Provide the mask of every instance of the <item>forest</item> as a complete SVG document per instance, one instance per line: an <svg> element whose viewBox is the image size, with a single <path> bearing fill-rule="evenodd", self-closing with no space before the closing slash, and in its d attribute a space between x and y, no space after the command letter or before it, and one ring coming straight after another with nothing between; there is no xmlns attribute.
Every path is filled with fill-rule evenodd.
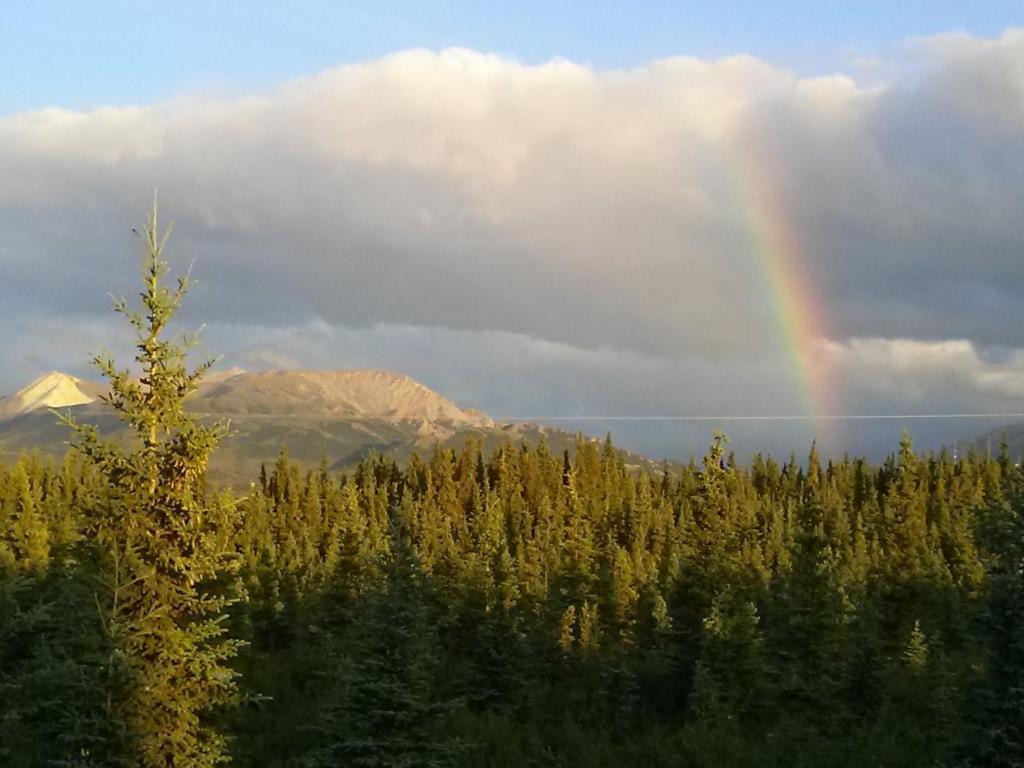
<svg viewBox="0 0 1024 768"><path fill-rule="evenodd" d="M852 459L822 466L813 452L803 464L756 458L749 467L736 467L716 438L702 464L654 475L629 471L612 445L581 440L575 458L509 445L487 458L472 444L402 466L370 457L349 475L303 470L283 456L242 494L209 490L202 501L233 567L210 589L227 596L225 634L242 643L229 667L238 677L238 701L205 715L236 765L496 765L1021 765L1024 743L1024 473L1004 456L916 456L907 439L896 455L876 469ZM112 659L94 595L98 569L89 511L109 502L109 491L97 472L73 454L58 465L30 456L0 470L0 760L10 766L113 765L124 736L106 699Z"/></svg>
<svg viewBox="0 0 1024 768"><path fill-rule="evenodd" d="M7 766L500 766L1024 766L1024 472L1007 454L917 455L908 436L880 467L855 458L759 457L739 466L718 434L701 460L656 471L631 467L613 443L579 439L573 452L510 443L487 455L471 439L460 452L442 448L402 465L371 455L350 472L301 467L283 455L244 488L214 488L203 472L226 428L194 421L183 406L209 366L187 369L186 347L164 335L189 283L164 288L166 269L155 211L146 230L148 250L140 308L117 304L138 335L135 373L102 356L95 361L110 382L107 401L135 431L131 443L112 443L66 416L72 449L61 462L30 454L0 468L0 764Z"/></svg>

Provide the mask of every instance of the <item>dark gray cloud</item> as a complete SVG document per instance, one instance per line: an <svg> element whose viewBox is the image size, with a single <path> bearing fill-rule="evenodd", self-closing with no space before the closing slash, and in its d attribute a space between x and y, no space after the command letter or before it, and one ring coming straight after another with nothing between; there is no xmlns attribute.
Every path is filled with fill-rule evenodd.
<svg viewBox="0 0 1024 768"><path fill-rule="evenodd" d="M995 41L960 36L913 42L910 65L880 63L888 84L863 86L847 76L806 80L747 56L712 62L678 58L630 71L598 72L563 61L532 67L470 51L411 52L323 73L243 100L175 102L83 112L47 110L0 119L0 297L6 343L0 351L0 392L48 368L80 369L85 350L127 344L114 333L107 294L133 292L139 246L129 232L142 221L153 187L176 224L170 255L180 265L195 259L198 282L182 320L209 323L209 346L239 365L374 366L398 368L465 402L501 415L582 415L804 411L756 224L768 216L796 248L785 256L825 316L820 362L843 387L833 398L839 409L1012 407L1020 399L1024 344L1024 105L1024 33L1011 31ZM921 365L925 352L943 363Z"/></svg>

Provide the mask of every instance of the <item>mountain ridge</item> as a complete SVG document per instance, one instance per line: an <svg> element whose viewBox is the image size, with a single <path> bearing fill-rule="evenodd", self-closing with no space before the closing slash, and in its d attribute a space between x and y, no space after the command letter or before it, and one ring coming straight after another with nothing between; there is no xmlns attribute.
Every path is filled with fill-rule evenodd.
<svg viewBox="0 0 1024 768"><path fill-rule="evenodd" d="M292 415L358 418L378 418L394 422L413 422L462 426L492 427L494 422L482 412L462 408L433 390L406 375L378 369L350 369L331 371L299 370L276 370L254 373L245 372L202 385L194 403L202 403L204 412L226 415Z"/></svg>
<svg viewBox="0 0 1024 768"><path fill-rule="evenodd" d="M228 421L231 433L214 454L209 476L220 482L246 483L256 476L261 464L272 463L283 449L297 462L313 466L325 458L333 469L345 470L372 453L389 456L400 462L438 447L458 450L469 440L477 441L486 453L508 442L535 445L544 441L552 451L575 451L577 435L550 427L528 423L498 424L485 413L460 406L407 375L376 369L353 369L333 371L289 370L250 372L233 369L209 375L189 402L189 411L205 422ZM82 422L95 424L103 435L128 439L127 429L114 412L98 398L102 385L62 374L52 383L75 385L61 392L84 401L72 404L55 395L46 404L0 416L0 455L15 456L30 449L58 457L67 451L68 429L55 419L49 408L67 408ZM630 463L654 466L656 462L628 453Z"/></svg>

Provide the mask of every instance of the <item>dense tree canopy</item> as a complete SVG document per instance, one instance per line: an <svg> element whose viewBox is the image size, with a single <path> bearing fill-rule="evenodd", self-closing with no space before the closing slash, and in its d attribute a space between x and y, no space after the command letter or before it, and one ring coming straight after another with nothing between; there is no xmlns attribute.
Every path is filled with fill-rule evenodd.
<svg viewBox="0 0 1024 768"><path fill-rule="evenodd" d="M488 456L472 441L458 454L443 449L403 466L372 456L348 473L298 466L283 457L237 494L199 486L194 503L214 525L218 546L237 561L246 598L230 607L224 628L247 644L233 663L249 703L207 722L230 741L237 765L922 765L1023 765L1024 692L1024 477L1007 457L916 455L908 440L879 468L851 458L822 465L814 450L804 463L757 457L745 468L726 461L724 440L716 438L702 464L651 473L630 468L614 446L581 439L572 455L553 455L545 448L508 445ZM72 455L58 465L30 455L0 470L0 686L0 748L8 765L97 764L124 727L106 704L111 640L96 617L95 511L125 493L92 463Z"/></svg>

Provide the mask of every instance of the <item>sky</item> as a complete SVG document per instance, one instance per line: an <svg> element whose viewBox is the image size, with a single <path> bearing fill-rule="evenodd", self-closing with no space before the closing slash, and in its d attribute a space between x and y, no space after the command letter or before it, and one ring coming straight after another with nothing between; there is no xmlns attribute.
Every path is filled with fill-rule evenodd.
<svg viewBox="0 0 1024 768"><path fill-rule="evenodd" d="M457 401L501 417L585 417L566 426L614 433L638 451L677 457L700 451L716 423L606 420L602 417L797 415L803 420L725 423L740 450L804 451L814 437L829 451L877 454L894 446L903 422L842 422L837 414L1024 413L1024 15L1018 3L816 3L634 4L329 3L307 0L291 3L13 3L0 27L0 65L8 75L0 99L0 393L53 368L86 375L89 353L128 349L128 338L109 308L109 296L133 292L140 246L130 233L144 218L154 187L175 230L168 255L199 278L181 320L204 328L207 350L240 367L390 368L413 376ZM922 442L933 445L1001 425L1002 421L907 421Z"/></svg>
<svg viewBox="0 0 1024 768"><path fill-rule="evenodd" d="M171 3L148 0L61 1L57 0L6 0L0 30L0 67L9 74L0 93L0 115L49 106L85 109L101 105L137 104L172 99L184 93L233 93L279 84L342 64L368 60L409 48L471 48L534 65L559 57L602 70L642 66L651 60L680 55L711 59L746 53L806 75L832 74L833 69L894 52L910 39L955 31L990 37L1024 21L1020 0L928 0L833 2L806 0L745 0L741 2L558 2L527 0L512 3L459 1L350 3L312 0L230 2L187 0Z"/></svg>

